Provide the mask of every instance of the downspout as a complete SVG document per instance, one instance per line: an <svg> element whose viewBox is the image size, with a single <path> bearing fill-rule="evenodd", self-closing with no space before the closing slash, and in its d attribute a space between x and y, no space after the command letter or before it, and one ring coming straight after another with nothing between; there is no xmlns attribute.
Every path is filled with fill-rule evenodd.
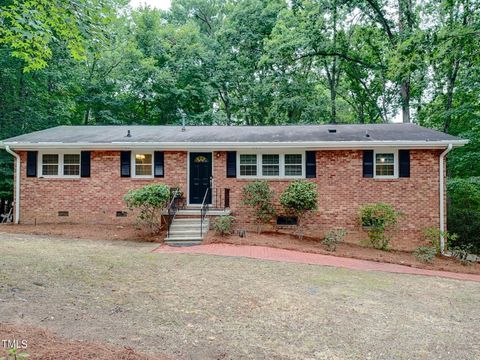
<svg viewBox="0 0 480 360"><path fill-rule="evenodd" d="M8 144L5 148L6 151L15 157L16 161L15 170L16 170L15 179L15 224L19 224L20 210L20 168L21 164L20 157L18 154L11 150Z"/></svg>
<svg viewBox="0 0 480 360"><path fill-rule="evenodd" d="M446 150L440 154L440 167L439 171L440 179L439 185L440 207L440 250L442 255L444 255L445 241L444 233L445 231L445 218L444 195L445 190L444 187L444 159L447 154L452 150L453 146L452 144L449 144Z"/></svg>

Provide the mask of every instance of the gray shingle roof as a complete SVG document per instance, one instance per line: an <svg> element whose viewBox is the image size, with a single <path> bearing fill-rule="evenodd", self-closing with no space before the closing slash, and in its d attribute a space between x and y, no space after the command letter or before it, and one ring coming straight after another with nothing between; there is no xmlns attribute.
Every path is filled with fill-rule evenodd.
<svg viewBox="0 0 480 360"><path fill-rule="evenodd" d="M383 142L402 143L444 143L451 142L461 146L465 141L459 138L437 131L412 124L369 124L367 125L302 125L280 126L187 126L185 131L179 126L61 126L18 136L2 141L3 145L9 145L13 148L37 144L43 147L50 147L62 145L96 145L121 144L125 145L144 144L174 144L178 146L211 145L259 144L272 143L280 146L294 143L300 145L324 143L339 146L350 143L379 144ZM132 136L127 137L128 130Z"/></svg>

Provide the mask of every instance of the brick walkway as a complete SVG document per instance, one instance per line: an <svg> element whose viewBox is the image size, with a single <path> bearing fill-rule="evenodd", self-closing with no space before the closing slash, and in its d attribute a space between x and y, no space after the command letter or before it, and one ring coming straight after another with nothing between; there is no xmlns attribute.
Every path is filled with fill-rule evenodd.
<svg viewBox="0 0 480 360"><path fill-rule="evenodd" d="M188 247L172 247L163 245L153 250L156 253L172 253L203 254L224 256L241 257L275 261L280 261L328 266L359 270L382 271L386 272L433 276L462 280L467 280L480 282L480 275L422 269L401 265L348 258L319 254L308 253L297 251L258 246L243 246L223 244L208 244Z"/></svg>

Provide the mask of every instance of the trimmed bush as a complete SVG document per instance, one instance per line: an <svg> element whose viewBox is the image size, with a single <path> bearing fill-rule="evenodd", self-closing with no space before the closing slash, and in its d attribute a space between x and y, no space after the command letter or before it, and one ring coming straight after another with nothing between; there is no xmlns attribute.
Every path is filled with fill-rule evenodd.
<svg viewBox="0 0 480 360"><path fill-rule="evenodd" d="M131 190L124 196L124 200L127 206L130 210L138 209L139 213L137 219L139 225L148 227L151 233L156 233L161 230L162 226L161 216L162 212L167 206L171 196L170 188L164 184L150 184L139 189Z"/></svg>
<svg viewBox="0 0 480 360"><path fill-rule="evenodd" d="M255 181L244 185L242 193L242 203L255 209L256 222L260 233L261 228L259 225L268 223L275 217L276 213L273 204L274 192L270 188L268 181Z"/></svg>
<svg viewBox="0 0 480 360"><path fill-rule="evenodd" d="M370 245L377 249L388 250L390 238L387 234L387 232L393 229L397 223L399 218L402 214L396 211L390 204L378 203L376 204L370 204L363 206L360 210L360 219L362 226L367 230Z"/></svg>
<svg viewBox="0 0 480 360"><path fill-rule="evenodd" d="M300 224L301 219L306 212L317 210L318 206L317 202L318 194L316 184L312 182L301 180L290 182L290 183L280 197L280 203L288 214L294 215L298 217L298 223Z"/></svg>
<svg viewBox="0 0 480 360"><path fill-rule="evenodd" d="M213 228L217 234L218 234L222 235L220 236L231 235L233 231L233 226L235 219L233 216L226 215L218 217L213 224Z"/></svg>
<svg viewBox="0 0 480 360"><path fill-rule="evenodd" d="M414 255L416 258L418 260L425 263L432 263L437 253L437 251L435 247L429 246L422 246L418 248L414 251Z"/></svg>
<svg viewBox="0 0 480 360"><path fill-rule="evenodd" d="M338 228L340 229L334 229L330 230L326 233L324 238L322 241L328 251L336 251L336 249L339 243L342 242L346 234L346 230L342 228Z"/></svg>

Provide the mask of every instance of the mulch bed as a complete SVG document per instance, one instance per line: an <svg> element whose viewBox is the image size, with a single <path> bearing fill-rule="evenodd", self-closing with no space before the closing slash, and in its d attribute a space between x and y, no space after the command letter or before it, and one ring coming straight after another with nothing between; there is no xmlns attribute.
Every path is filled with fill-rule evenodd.
<svg viewBox="0 0 480 360"><path fill-rule="evenodd" d="M167 360L167 357L151 356L138 353L132 349L127 347L121 348L95 342L65 339L54 334L44 329L23 325L0 324L0 340L12 340L14 339L19 341L26 340L26 349L19 348L17 353L27 353L29 360L39 359L44 360L69 359L83 360L84 359L109 360ZM0 357L7 355L2 343L0 343Z"/></svg>
<svg viewBox="0 0 480 360"><path fill-rule="evenodd" d="M81 224L71 224L66 223L62 224L43 224L39 225L9 224L0 224L0 232L53 236L94 240L120 240L129 241L152 242L162 242L165 235L161 233L157 235L153 235L145 231L136 229L134 225L115 225L97 224L89 226Z"/></svg>
<svg viewBox="0 0 480 360"><path fill-rule="evenodd" d="M320 239L305 238L301 239L292 235L272 232L268 232L259 234L255 233L247 233L247 236L243 238L235 235L223 237L216 235L212 230L204 241L205 244L212 243L222 243L240 245L246 245L267 246L277 248L344 257L366 260L404 265L423 269L438 270L462 273L480 274L480 263L473 263L470 265L464 265L456 259L445 257L438 257L430 264L421 262L416 259L412 252L392 250L388 251L377 250L372 248L350 243L340 243L335 252L330 252L326 250Z"/></svg>

